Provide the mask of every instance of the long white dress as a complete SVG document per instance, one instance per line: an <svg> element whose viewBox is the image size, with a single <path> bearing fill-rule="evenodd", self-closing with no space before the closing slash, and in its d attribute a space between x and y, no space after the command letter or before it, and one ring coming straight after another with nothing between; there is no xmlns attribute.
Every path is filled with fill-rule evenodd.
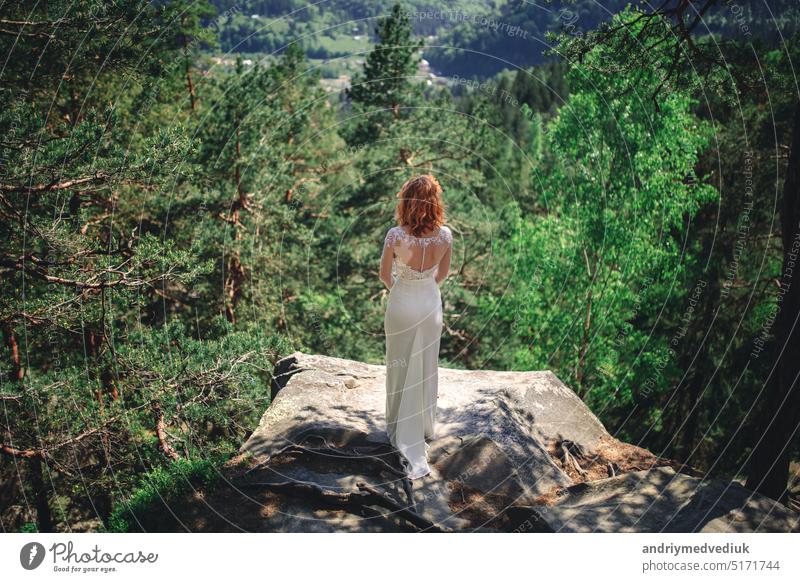
<svg viewBox="0 0 800 582"><path fill-rule="evenodd" d="M414 237L398 225L387 232L383 252L393 252L393 283L389 293L384 322L386 341L386 430L391 443L400 452L409 478L417 479L430 473L427 457L429 446L425 439L434 439L438 388L438 360L441 334L443 326L441 293L435 277L441 258L452 243L452 235L449 228L443 226L430 237ZM412 268L409 264L419 265L420 269ZM434 266L423 268L432 262Z"/></svg>

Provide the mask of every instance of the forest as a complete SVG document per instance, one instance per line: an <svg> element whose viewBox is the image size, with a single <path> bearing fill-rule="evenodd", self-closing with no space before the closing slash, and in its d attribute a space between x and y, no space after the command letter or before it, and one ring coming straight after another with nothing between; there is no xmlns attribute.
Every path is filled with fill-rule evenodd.
<svg viewBox="0 0 800 582"><path fill-rule="evenodd" d="M800 117L798 7L795 2L737 3L721 0L670 0L660 3L536 3L519 0L447 3L446 9L485 17L435 22L420 15L444 6L431 2L323 3L232 1L55 0L44 3L0 3L0 410L0 522L4 531L118 531L127 528L126 508L186 487L187 477L209 480L251 433L268 404L274 362L295 350L380 364L384 361L383 317L387 293L377 274L384 233L393 226L397 189L412 175L432 173L440 180L453 239L452 272L442 285L444 313L441 366L478 370L551 370L580 396L613 435L715 476L731 479L800 510L800 331L800 286L793 281L800 249ZM357 68L343 90L323 84L325 71L340 75L339 60L353 53ZM343 42L363 35L364 52ZM420 73L423 57L437 75Z"/></svg>

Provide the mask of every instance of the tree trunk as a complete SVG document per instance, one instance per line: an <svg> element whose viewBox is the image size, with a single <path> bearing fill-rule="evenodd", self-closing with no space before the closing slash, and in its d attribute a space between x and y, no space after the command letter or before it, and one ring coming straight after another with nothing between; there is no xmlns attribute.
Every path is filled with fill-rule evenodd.
<svg viewBox="0 0 800 582"><path fill-rule="evenodd" d="M188 45L187 36L182 34L185 64L185 72L190 102L191 111L194 112L196 107L196 94L191 73L191 57Z"/></svg>
<svg viewBox="0 0 800 582"><path fill-rule="evenodd" d="M225 313L228 320L232 323L236 322L235 312L236 304L241 294L245 275L243 266L240 260L239 250L233 250L228 261L227 274L224 287L226 300L225 307ZM240 171L241 155L241 145L238 115L236 125L235 159L234 166L234 178L236 185L237 197L232 204L232 209L230 222L233 224L234 238L238 242L242 236L239 221L239 210L248 210L247 194L242 184Z"/></svg>
<svg viewBox="0 0 800 582"><path fill-rule="evenodd" d="M797 328L800 315L800 277L793 281L793 274L800 275L800 265L796 262L800 254L800 102L796 103L791 146L784 188L781 217L783 250L783 267L780 280L783 299L779 301L775 325L776 347L776 365L774 374L770 377L765 391L761 430L756 434L746 487L778 500L785 501L788 494L789 456L800 425L800 391L797 386L800 369L800 332Z"/></svg>
<svg viewBox="0 0 800 582"><path fill-rule="evenodd" d="M15 335L12 329L9 326L5 331L7 345L8 345L11 355L12 368L10 374L10 381L15 382L21 382L24 377L24 369L21 362L18 343Z"/></svg>
<svg viewBox="0 0 800 582"><path fill-rule="evenodd" d="M49 506L48 493L43 476L41 459L38 455L30 458L31 484L35 499L35 504L37 516L37 525L39 533L49 533L53 531L52 522L52 516Z"/></svg>
<svg viewBox="0 0 800 582"><path fill-rule="evenodd" d="M713 347L710 338L705 338L706 332L712 326L720 304L721 292L717 270L711 270L712 276L704 292L703 315L699 325L691 336L696 339L696 345L693 349L687 350L686 359L690 361L697 354L694 364L694 369L690 376L686 390L688 398L687 408L676 411L686 420L683 429L678 437L676 447L682 461L688 464L698 464L698 435L701 423L701 419L706 420L707 410L704 401L710 389L707 384L709 378L713 378L715 366L712 354ZM687 361L686 366L692 365Z"/></svg>
<svg viewBox="0 0 800 582"><path fill-rule="evenodd" d="M583 398L586 392L585 379L585 365L588 352L590 338L591 324L591 313L593 297L593 290L591 286L595 279L591 279L590 286L587 295L585 315L582 330L582 337L577 361L575 371L578 395Z"/></svg>

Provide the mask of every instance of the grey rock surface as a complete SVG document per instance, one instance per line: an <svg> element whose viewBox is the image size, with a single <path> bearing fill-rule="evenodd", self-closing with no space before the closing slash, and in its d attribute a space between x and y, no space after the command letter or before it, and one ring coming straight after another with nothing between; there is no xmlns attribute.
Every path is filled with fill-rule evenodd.
<svg viewBox="0 0 800 582"><path fill-rule="evenodd" d="M567 438L591 450L601 436L609 436L600 422L577 396L550 372L517 372L471 371L440 368L436 437L429 452L435 474L428 480L463 476L465 483L478 485L488 492L496 487L530 501L553 487L571 485L572 481L553 460L543 445L548 438ZM276 368L276 385L273 389L274 400L263 416L257 428L240 450L257 456L269 455L287 445L323 435L330 445L345 446L356 442L389 444L385 429L385 367L353 361L298 352L281 361Z"/></svg>
<svg viewBox="0 0 800 582"><path fill-rule="evenodd" d="M670 467L658 467L650 470L633 472L612 478L578 484L560 491L553 505L530 507L532 516L545 522L555 532L706 532L710 533L739 532L776 532L797 531L800 524L800 514L773 500L748 490L737 483L714 479L703 479L676 472Z"/></svg>
<svg viewBox="0 0 800 582"><path fill-rule="evenodd" d="M700 478L651 463L639 471L644 460L657 459L652 453L614 439L576 394L550 372L471 371L440 368L436 434L429 451L432 473L413 482L403 478L396 452L385 434L385 366L297 352L277 363L273 376L273 401L240 451L251 467L232 482L235 492L270 491L272 508L257 525L259 531L645 531L789 531L797 528L797 513L731 482ZM586 471L580 474L558 452L566 441ZM626 465L625 455L635 459Z"/></svg>

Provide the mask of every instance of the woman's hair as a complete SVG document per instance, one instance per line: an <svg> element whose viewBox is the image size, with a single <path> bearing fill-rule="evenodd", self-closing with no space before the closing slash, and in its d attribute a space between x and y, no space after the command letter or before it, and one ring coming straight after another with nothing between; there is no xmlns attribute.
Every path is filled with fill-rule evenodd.
<svg viewBox="0 0 800 582"><path fill-rule="evenodd" d="M432 230L443 225L445 221L445 210L441 195L442 189L437 179L433 175L427 174L410 178L403 185L397 195L399 199L395 212L397 222L402 226L408 226L411 234L419 237L424 231Z"/></svg>

